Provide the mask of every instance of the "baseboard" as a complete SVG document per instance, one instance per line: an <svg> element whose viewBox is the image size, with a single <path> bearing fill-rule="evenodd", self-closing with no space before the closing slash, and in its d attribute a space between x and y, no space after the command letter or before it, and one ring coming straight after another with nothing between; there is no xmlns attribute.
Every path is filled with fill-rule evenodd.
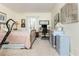
<svg viewBox="0 0 79 59"><path fill-rule="evenodd" d="M4 44L2 47L2 49L11 49L20 48L24 48L24 44Z"/></svg>
<svg viewBox="0 0 79 59"><path fill-rule="evenodd" d="M74 54L70 53L70 56L74 56Z"/></svg>

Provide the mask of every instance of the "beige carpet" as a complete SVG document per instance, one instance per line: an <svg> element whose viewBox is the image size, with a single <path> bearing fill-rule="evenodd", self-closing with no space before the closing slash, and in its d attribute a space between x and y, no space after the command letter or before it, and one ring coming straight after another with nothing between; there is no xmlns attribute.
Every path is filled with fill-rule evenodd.
<svg viewBox="0 0 79 59"><path fill-rule="evenodd" d="M41 40L40 38L36 40L33 45L32 49L26 50L28 49L1 49L0 51L0 55L3 56L58 56L58 55L55 49L51 47L51 46L48 40Z"/></svg>

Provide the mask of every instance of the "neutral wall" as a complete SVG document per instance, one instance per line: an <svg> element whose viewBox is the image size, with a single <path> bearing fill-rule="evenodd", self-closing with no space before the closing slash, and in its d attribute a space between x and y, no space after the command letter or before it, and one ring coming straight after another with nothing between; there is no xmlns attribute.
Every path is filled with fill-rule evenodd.
<svg viewBox="0 0 79 59"><path fill-rule="evenodd" d="M73 55L79 55L79 21L78 23L66 24L65 23L64 28L65 34L69 37L70 41L70 45L71 43L70 48L70 54Z"/></svg>

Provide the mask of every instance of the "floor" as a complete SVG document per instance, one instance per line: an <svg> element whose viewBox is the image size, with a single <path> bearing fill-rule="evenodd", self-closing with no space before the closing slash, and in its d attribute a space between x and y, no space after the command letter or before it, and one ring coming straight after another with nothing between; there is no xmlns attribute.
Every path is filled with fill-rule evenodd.
<svg viewBox="0 0 79 59"><path fill-rule="evenodd" d="M0 51L0 55L3 56L58 56L57 52L56 51L50 44L48 40L41 40L39 37L34 43L32 49L26 50L28 49L1 49Z"/></svg>

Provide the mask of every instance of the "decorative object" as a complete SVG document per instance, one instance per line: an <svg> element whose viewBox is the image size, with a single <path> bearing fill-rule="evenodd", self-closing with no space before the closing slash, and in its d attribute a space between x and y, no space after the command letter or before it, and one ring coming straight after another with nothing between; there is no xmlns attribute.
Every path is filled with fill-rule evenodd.
<svg viewBox="0 0 79 59"><path fill-rule="evenodd" d="M18 29L17 25L17 21L14 25L13 30L17 30Z"/></svg>
<svg viewBox="0 0 79 59"><path fill-rule="evenodd" d="M61 8L61 23L66 24L71 23L78 22L78 4L76 3L67 3L67 4L62 7L64 8Z"/></svg>
<svg viewBox="0 0 79 59"><path fill-rule="evenodd" d="M0 24L4 24L6 22L7 14L6 14L2 12L0 12Z"/></svg>
<svg viewBox="0 0 79 59"><path fill-rule="evenodd" d="M55 26L57 23L59 19L58 20L59 16L59 13L57 13L54 18L54 29L55 27Z"/></svg>
<svg viewBox="0 0 79 59"><path fill-rule="evenodd" d="M7 14L6 14L2 12L0 12L0 31L3 31L3 28L5 28L5 23L7 18Z"/></svg>
<svg viewBox="0 0 79 59"><path fill-rule="evenodd" d="M25 28L25 19L21 19L21 27L24 28Z"/></svg>

